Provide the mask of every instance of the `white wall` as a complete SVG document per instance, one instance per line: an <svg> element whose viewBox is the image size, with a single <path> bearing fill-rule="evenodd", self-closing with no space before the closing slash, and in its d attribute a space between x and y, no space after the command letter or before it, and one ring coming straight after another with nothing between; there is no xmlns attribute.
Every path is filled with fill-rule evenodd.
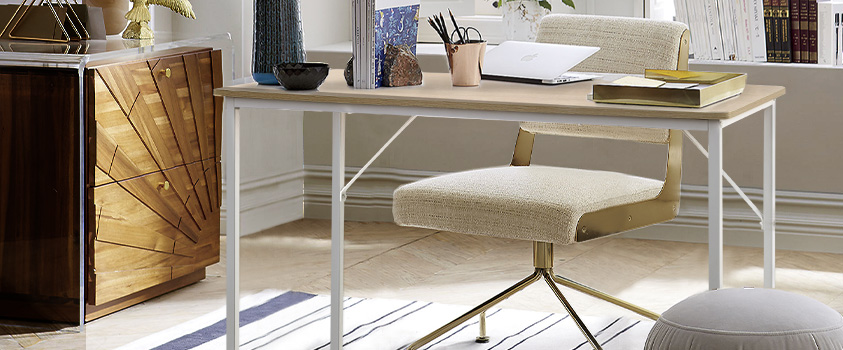
<svg viewBox="0 0 843 350"><path fill-rule="evenodd" d="M258 110L242 110L242 162L242 234L249 234L303 217L303 193L302 113ZM170 27L176 38L189 38L229 32L233 40L234 70L238 77L250 76L252 36L252 0L237 1L227 0L202 0L192 2L197 19L189 20L172 13L159 24L170 20ZM347 3L333 0L304 0L302 4L302 20L305 33L305 46L319 45L348 40L349 22ZM224 234L226 212L224 207L222 229ZM225 191L225 178L222 185Z"/></svg>

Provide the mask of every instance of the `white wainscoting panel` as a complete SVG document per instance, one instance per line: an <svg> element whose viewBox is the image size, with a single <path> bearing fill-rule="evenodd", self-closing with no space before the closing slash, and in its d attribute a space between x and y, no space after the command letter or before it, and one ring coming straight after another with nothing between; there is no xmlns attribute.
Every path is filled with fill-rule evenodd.
<svg viewBox="0 0 843 350"><path fill-rule="evenodd" d="M299 169L294 171L267 177L243 181L241 185L241 236L250 234L303 218L303 199L304 171ZM221 233L225 235L227 211L224 202L221 211ZM223 180L223 198L225 198L226 186Z"/></svg>

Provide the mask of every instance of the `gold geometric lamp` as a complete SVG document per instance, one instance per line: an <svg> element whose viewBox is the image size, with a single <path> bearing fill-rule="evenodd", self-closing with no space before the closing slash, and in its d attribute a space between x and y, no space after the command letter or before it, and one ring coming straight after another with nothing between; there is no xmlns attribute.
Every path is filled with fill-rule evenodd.
<svg viewBox="0 0 843 350"><path fill-rule="evenodd" d="M124 32L122 37L126 39L153 39L154 35L148 23L151 19L151 14L149 10L149 5L158 5L166 7L181 15L191 19L195 19L195 15L193 11L191 3L187 0L133 0L133 8L126 13L125 18L131 21Z"/></svg>

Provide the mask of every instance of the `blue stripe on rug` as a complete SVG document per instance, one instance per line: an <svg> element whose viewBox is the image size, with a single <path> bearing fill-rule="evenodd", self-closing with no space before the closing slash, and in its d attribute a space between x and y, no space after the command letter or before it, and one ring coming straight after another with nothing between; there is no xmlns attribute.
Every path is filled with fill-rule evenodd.
<svg viewBox="0 0 843 350"><path fill-rule="evenodd" d="M247 309L240 312L240 326L242 327L254 322L262 319L274 313L312 298L317 295L290 291L273 298L262 304ZM189 349L193 348L220 337L226 335L226 320L224 319L211 325L158 346L151 350Z"/></svg>

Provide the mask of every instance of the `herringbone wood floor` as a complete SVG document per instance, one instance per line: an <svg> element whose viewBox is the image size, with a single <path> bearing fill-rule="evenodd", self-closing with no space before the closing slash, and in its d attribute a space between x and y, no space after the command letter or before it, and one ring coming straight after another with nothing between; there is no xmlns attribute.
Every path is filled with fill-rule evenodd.
<svg viewBox="0 0 843 350"><path fill-rule="evenodd" d="M530 242L481 237L400 227L387 223L350 223L346 225L345 284L347 296L421 300L472 306L506 288L532 271ZM684 298L707 289L707 245L699 244L615 238L608 238L581 244L556 247L555 268L556 272L661 313ZM225 289L225 252L221 262L208 268L208 278L198 283L89 323L84 334L65 334L53 332L0 335L0 349L111 349L202 315L224 305ZM323 220L301 220L245 237L241 240L241 294L245 295L269 288L328 294L330 282L330 222ZM807 295L843 312L843 256L834 254L778 251L778 288ZM725 247L725 282L727 287L762 286L762 251L755 248ZM559 312L565 312L545 286L537 284L504 302L502 307ZM581 315L599 315L638 316L607 303L563 288L563 292Z"/></svg>

